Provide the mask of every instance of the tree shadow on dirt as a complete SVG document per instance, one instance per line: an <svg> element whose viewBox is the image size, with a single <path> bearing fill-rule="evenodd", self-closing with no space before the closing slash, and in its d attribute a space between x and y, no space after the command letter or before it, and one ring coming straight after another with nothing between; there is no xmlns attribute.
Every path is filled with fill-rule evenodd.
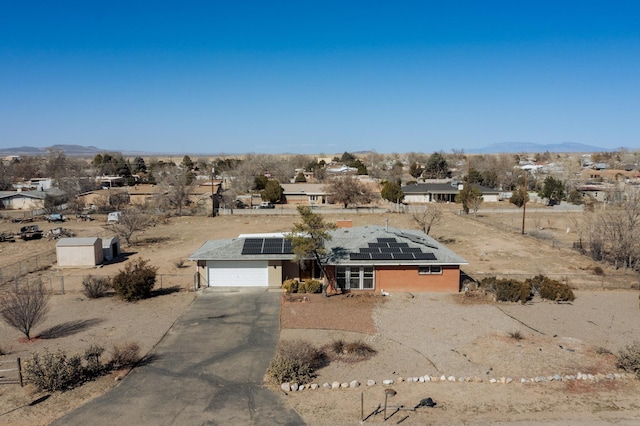
<svg viewBox="0 0 640 426"><path fill-rule="evenodd" d="M45 330L39 333L36 337L40 339L52 339L66 337L85 330L104 321L101 319L93 318L95 319L71 321L56 325Z"/></svg>

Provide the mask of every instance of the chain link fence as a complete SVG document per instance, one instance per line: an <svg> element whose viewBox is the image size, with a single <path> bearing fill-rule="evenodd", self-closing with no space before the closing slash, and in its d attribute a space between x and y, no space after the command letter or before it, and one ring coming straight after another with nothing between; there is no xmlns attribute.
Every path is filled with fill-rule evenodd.
<svg viewBox="0 0 640 426"><path fill-rule="evenodd" d="M70 293L80 293L85 289L82 283L86 276L109 278L114 277L110 275L101 275L88 272L82 275L78 274L65 275L57 273L38 276L28 276L16 277L6 282L0 287L2 291L11 291L17 289L23 286L41 283L50 294L58 295ZM174 289L180 291L193 291L195 287L195 279L193 273L185 273L183 274L156 274L156 280L155 291L171 290Z"/></svg>
<svg viewBox="0 0 640 426"><path fill-rule="evenodd" d="M478 282L485 278L495 277L499 279L513 279L518 281L522 281L533 278L537 275L543 275L549 278L566 284L576 290L640 290L640 278L635 274L628 274L612 276L580 273L560 274L549 273L537 274L509 273L476 273L466 278Z"/></svg>
<svg viewBox="0 0 640 426"><path fill-rule="evenodd" d="M55 249L47 252L36 254L15 263L4 266L0 268L0 285L3 285L23 276L31 273L48 269L57 261Z"/></svg>

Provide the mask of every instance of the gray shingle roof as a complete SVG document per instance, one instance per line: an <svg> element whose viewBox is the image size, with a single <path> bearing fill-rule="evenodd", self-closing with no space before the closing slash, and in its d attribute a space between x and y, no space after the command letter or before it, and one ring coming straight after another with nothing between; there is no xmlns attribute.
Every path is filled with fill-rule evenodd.
<svg viewBox="0 0 640 426"><path fill-rule="evenodd" d="M467 261L446 247L427 235L419 231L378 226L362 226L364 227L344 228L331 231L332 239L326 242L325 246L328 253L326 261L330 264L423 264L456 265L468 264ZM380 238L395 238L398 242L407 243L409 247L421 248L423 252L431 253L435 256L435 260L350 260L350 253L358 252L360 248L367 247L369 242L376 242ZM291 260L295 257L290 254L248 255L242 255L242 250L244 243L244 238L233 238L235 239L211 240L206 242L190 256L189 260Z"/></svg>

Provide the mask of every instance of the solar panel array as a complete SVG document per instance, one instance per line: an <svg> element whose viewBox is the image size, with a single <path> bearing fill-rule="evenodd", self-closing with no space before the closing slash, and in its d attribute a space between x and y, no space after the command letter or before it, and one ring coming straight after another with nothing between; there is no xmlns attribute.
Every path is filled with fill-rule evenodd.
<svg viewBox="0 0 640 426"><path fill-rule="evenodd" d="M283 238L245 238L241 255L255 255L278 254L293 254L292 249L291 242Z"/></svg>
<svg viewBox="0 0 640 426"><path fill-rule="evenodd" d="M350 260L436 260L435 254L423 252L421 248L413 247L409 247L407 243L399 242L394 238L380 238L374 243L368 243L368 247L360 248L359 253L350 253Z"/></svg>

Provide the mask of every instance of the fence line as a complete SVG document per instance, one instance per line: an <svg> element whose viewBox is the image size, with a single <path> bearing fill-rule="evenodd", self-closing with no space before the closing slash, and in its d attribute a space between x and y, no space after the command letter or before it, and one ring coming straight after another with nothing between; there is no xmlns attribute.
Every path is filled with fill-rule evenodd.
<svg viewBox="0 0 640 426"><path fill-rule="evenodd" d="M4 266L0 268L0 285L10 282L17 277L21 277L30 273L49 268L52 265L56 262L56 250L50 250L50 251L33 255L26 259Z"/></svg>
<svg viewBox="0 0 640 426"><path fill-rule="evenodd" d="M476 273L468 277L478 282L485 278L494 277L501 279L514 279L520 281L533 278L537 275L541 275L567 284L575 290L640 290L640 278L635 275L621 275L611 276L580 273L542 273L538 274L532 273L527 274L523 273Z"/></svg>
<svg viewBox="0 0 640 426"><path fill-rule="evenodd" d="M19 384L22 388L24 385L22 371L21 360L19 356L15 361L5 360L7 361L0 361L0 384ZM3 368L2 365L5 364L12 364L15 362L17 365L13 368ZM10 373L15 371L16 373L15 378L7 377L6 373Z"/></svg>
<svg viewBox="0 0 640 426"><path fill-rule="evenodd" d="M110 275L104 274L102 275L89 272L83 275L73 274L69 275L59 274L54 274L46 276L32 277L23 276L15 278L6 283L2 288L3 291L10 291L19 287L35 283L42 283L46 289L50 294L57 295L82 292L84 289L82 282L86 276L113 278L114 275ZM181 274L156 274L156 281L155 290L159 290L175 288L185 291L194 291L194 276L192 272Z"/></svg>

